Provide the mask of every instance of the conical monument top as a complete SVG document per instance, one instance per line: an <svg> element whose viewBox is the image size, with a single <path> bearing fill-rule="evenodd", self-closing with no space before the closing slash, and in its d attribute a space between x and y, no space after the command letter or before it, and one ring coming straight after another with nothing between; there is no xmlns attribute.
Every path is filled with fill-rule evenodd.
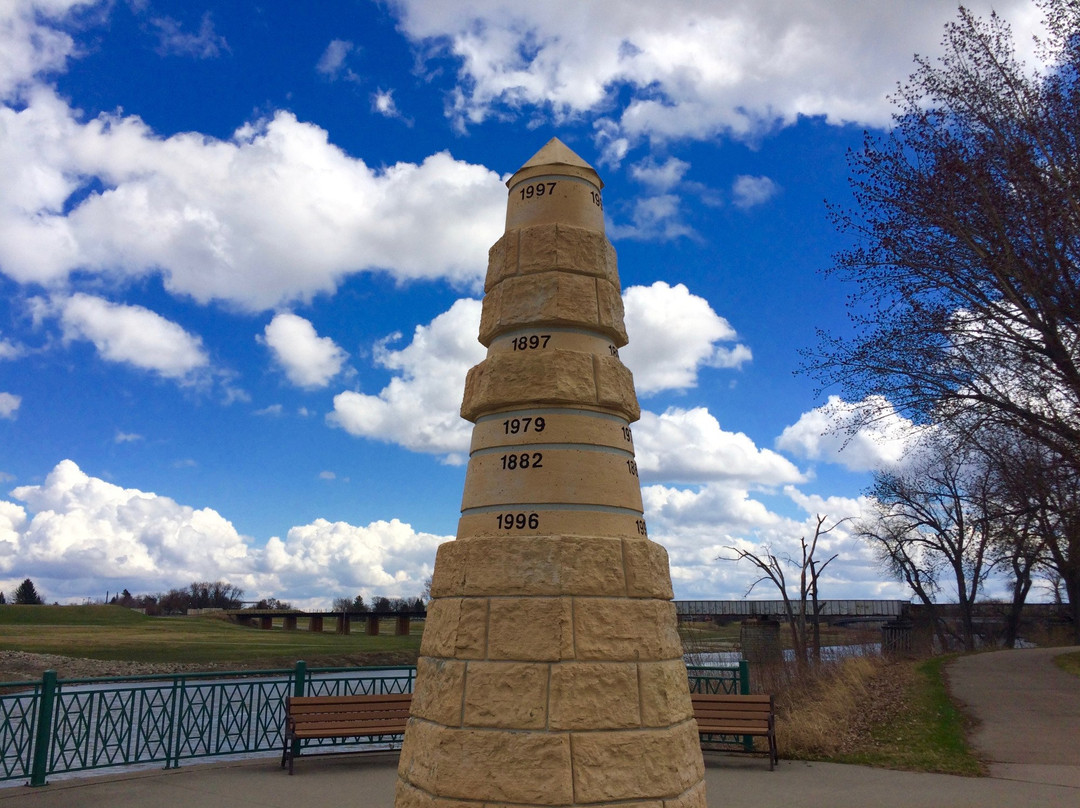
<svg viewBox="0 0 1080 808"><path fill-rule="evenodd" d="M557 137L553 137L520 168L525 168L539 165L564 164L592 169L592 167Z"/></svg>
<svg viewBox="0 0 1080 808"><path fill-rule="evenodd" d="M541 172L550 173L564 173L589 179L595 182L600 189L604 185L593 167L562 142L558 137L552 137L547 143L519 168L506 184L510 187L524 175L533 176ZM553 167L559 167L557 171L549 171Z"/></svg>

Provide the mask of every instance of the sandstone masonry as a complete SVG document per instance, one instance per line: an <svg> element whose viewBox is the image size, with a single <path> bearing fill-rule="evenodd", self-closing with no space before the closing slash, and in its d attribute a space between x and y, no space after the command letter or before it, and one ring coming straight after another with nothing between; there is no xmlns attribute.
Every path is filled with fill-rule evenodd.
<svg viewBox="0 0 1080 808"><path fill-rule="evenodd" d="M410 720L399 766L396 808L458 808L616 806L624 808L705 808L704 770L682 662L666 551L647 537L630 424L640 416L631 375L618 358L626 339L615 252L604 235L601 182L594 169L554 138L510 179L505 235L491 247L479 339L489 352L467 377L461 415L475 424L456 541L439 547Z"/></svg>

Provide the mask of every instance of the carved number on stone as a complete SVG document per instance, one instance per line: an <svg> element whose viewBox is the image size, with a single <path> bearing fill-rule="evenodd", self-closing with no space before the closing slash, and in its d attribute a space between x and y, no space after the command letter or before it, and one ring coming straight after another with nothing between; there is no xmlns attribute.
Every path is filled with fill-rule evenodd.
<svg viewBox="0 0 1080 808"><path fill-rule="evenodd" d="M602 199L600 194L596 192L590 192L591 198L594 204L602 209L603 207Z"/></svg>
<svg viewBox="0 0 1080 808"><path fill-rule="evenodd" d="M530 529L537 529L539 525L539 517L537 513L505 513L503 514L498 514L498 525L499 529L524 529L527 527Z"/></svg>
<svg viewBox="0 0 1080 808"><path fill-rule="evenodd" d="M637 466L636 461L632 459L628 459L626 462L628 469L629 473L634 476L638 476L638 470Z"/></svg>
<svg viewBox="0 0 1080 808"><path fill-rule="evenodd" d="M526 452L519 455L515 454L509 454L501 456L502 468L506 470L525 469L542 467L542 453L537 452L530 454Z"/></svg>
<svg viewBox="0 0 1080 808"><path fill-rule="evenodd" d="M637 531L639 535L647 536L647 531L646 524L645 520L639 518L636 522Z"/></svg>
<svg viewBox="0 0 1080 808"><path fill-rule="evenodd" d="M546 348L551 335L532 335L519 337L512 339L512 343L514 351L542 348Z"/></svg>
<svg viewBox="0 0 1080 808"><path fill-rule="evenodd" d="M555 187L557 182L549 182L547 183L539 183L527 186L521 189L521 200L531 199L553 193Z"/></svg>
<svg viewBox="0 0 1080 808"><path fill-rule="evenodd" d="M632 430L628 427L621 427L623 438L628 442L632 442Z"/></svg>
<svg viewBox="0 0 1080 808"><path fill-rule="evenodd" d="M503 422L505 434L516 434L530 431L530 426L534 432L543 432L546 426L546 420L542 417L524 417L509 419Z"/></svg>
<svg viewBox="0 0 1080 808"><path fill-rule="evenodd" d="M609 345L609 352L612 357L618 357L619 353L618 349L613 345Z"/></svg>

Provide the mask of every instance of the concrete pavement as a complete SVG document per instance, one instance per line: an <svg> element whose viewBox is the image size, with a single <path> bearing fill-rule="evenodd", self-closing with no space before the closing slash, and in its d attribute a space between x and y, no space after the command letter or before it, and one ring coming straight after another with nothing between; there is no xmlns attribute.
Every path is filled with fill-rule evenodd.
<svg viewBox="0 0 1080 808"><path fill-rule="evenodd" d="M1080 789L1080 679L1058 668L1052 661L1055 656L1079 649L1038 648L977 654L956 659L947 669L951 695L964 704L977 723L970 740L979 757L988 763L990 777L1041 783L1056 783Z"/></svg>
<svg viewBox="0 0 1080 808"><path fill-rule="evenodd" d="M706 782L709 808L760 808L765 805L795 808L1075 808L1080 802L1080 759L1076 758L1080 724L1074 709L1080 696L1080 680L1057 670L1051 657L1073 649L1033 649L1021 651L993 652L960 659L949 668L950 685L980 721L973 740L990 765L990 777L974 778L905 772L835 764L782 761L772 774L762 758L708 754ZM373 756L338 756L299 758L292 778L279 768L277 758L186 766L176 770L54 781L42 788L19 786L0 789L0 808L184 808L296 808L302 806L392 807L397 754Z"/></svg>

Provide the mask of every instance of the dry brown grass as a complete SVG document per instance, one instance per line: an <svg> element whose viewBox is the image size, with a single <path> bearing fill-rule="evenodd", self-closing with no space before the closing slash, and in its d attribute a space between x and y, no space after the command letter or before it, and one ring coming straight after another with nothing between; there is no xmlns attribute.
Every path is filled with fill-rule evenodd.
<svg viewBox="0 0 1080 808"><path fill-rule="evenodd" d="M879 657L854 656L834 662L827 662L799 671L793 664L772 666L755 672L754 689L774 694L776 702L777 736L781 739L784 757L820 759L842 754L858 742L873 714L889 707L875 697L880 693L882 675L887 666Z"/></svg>

